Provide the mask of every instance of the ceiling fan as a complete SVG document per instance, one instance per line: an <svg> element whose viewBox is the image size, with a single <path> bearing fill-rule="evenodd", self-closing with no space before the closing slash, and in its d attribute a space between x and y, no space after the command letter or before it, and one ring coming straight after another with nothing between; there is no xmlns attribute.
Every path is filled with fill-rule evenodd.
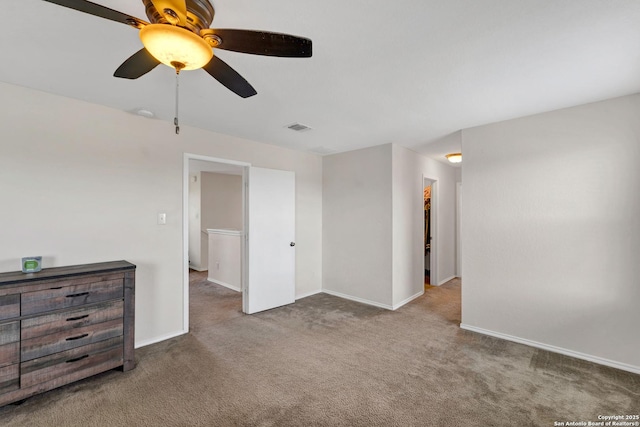
<svg viewBox="0 0 640 427"><path fill-rule="evenodd" d="M201 68L233 92L244 98L256 95L256 91L242 76L213 53L214 48L251 54L282 57L312 57L312 41L306 38L285 34L261 31L234 29L215 29L209 28L216 12L208 0L142 0L149 22L89 1L81 0L43 0L48 2L121 23L137 28L144 47L126 60L114 73L115 77L136 79L149 72L161 63L174 68L177 72Z"/></svg>

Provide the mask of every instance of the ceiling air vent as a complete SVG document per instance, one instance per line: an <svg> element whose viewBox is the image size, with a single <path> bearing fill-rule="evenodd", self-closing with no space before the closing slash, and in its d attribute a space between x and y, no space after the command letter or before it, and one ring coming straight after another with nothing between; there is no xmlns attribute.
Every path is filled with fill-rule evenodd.
<svg viewBox="0 0 640 427"><path fill-rule="evenodd" d="M303 124L298 123L294 123L292 124L287 126L287 128L293 130L293 131L302 132L311 130L311 128Z"/></svg>

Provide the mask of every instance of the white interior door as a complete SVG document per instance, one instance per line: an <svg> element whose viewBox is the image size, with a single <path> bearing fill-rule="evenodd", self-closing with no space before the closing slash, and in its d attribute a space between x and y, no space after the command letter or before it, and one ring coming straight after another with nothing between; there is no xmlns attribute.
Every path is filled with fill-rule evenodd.
<svg viewBox="0 0 640 427"><path fill-rule="evenodd" d="M248 174L247 225L248 256L246 274L246 285L244 299L244 311L250 314L293 303L295 299L295 177L294 172L250 167Z"/></svg>

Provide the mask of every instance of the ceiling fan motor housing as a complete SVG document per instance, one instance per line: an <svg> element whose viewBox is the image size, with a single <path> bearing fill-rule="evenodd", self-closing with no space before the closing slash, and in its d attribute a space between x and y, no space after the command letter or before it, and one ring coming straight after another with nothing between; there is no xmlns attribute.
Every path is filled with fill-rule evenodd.
<svg viewBox="0 0 640 427"><path fill-rule="evenodd" d="M149 22L140 19L88 0L43 0L43 1L136 28L144 47L132 55L119 66L114 73L115 78L136 79L146 74L162 63L174 68L176 72L201 68L227 88L244 99L257 94L256 90L237 72L216 55L213 55L213 48L249 54L278 57L307 58L312 56L312 43L310 39L287 34L263 31L235 29L214 29L210 28L215 12L210 0L142 0Z"/></svg>
<svg viewBox="0 0 640 427"><path fill-rule="evenodd" d="M187 16L186 28L195 33L199 34L201 30L209 28L213 20L215 13L214 8L208 0L186 0ZM165 16L164 11L158 11L154 6L151 0L142 0L144 4L146 14L151 23L166 24L171 24Z"/></svg>

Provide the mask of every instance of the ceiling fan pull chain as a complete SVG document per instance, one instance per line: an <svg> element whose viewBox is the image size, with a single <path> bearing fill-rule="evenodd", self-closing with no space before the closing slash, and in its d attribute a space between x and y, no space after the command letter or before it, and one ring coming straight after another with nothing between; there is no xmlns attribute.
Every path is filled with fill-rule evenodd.
<svg viewBox="0 0 640 427"><path fill-rule="evenodd" d="M178 116L179 112L178 105L179 107L179 74L180 70L176 69L176 85L175 106L175 115L174 119L175 131L176 134L179 134L180 131L179 124Z"/></svg>

